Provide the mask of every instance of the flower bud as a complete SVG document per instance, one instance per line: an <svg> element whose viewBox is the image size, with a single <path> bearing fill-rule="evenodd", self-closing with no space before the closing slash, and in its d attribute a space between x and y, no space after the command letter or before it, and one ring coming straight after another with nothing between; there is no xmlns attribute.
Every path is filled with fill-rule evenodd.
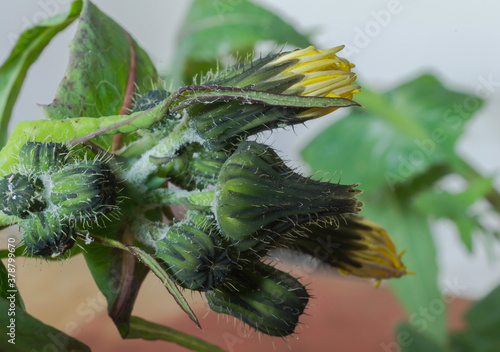
<svg viewBox="0 0 500 352"><path fill-rule="evenodd" d="M231 277L229 282L218 287L214 290L206 291L205 296L211 309L218 313L228 314L240 320L259 331L272 336L286 336L292 334L298 324L298 319L303 313L309 299L309 295L303 285L296 279L290 275L270 266L257 262L253 270L246 269Z"/></svg>
<svg viewBox="0 0 500 352"><path fill-rule="evenodd" d="M24 230L22 234L25 247L27 252L34 255L54 258L63 254L73 246L76 241L73 227L68 220L62 220L55 214L47 212L43 212L36 217L33 217L21 223Z"/></svg>
<svg viewBox="0 0 500 352"><path fill-rule="evenodd" d="M117 180L111 168L104 162L97 160L88 160L73 164L68 165L52 176L52 187L50 196L50 200L58 207L58 213L78 221L87 221L94 220L105 214L113 211L116 207L118 192Z"/></svg>
<svg viewBox="0 0 500 352"><path fill-rule="evenodd" d="M60 169L67 161L69 154L69 150L64 144L49 142L50 143L34 142L28 142L21 147L19 156L20 164L26 171L36 173L43 173L54 172Z"/></svg>
<svg viewBox="0 0 500 352"><path fill-rule="evenodd" d="M250 89L279 94L301 96L352 99L353 95L359 91L359 86L352 84L357 76L350 70L355 66L348 61L335 55L344 47L337 47L323 51L319 51L312 46L305 49L282 53L268 57L230 69L220 78L216 77L211 80L204 80L200 84L215 87L220 86ZM338 109L338 107L322 108L302 108L268 106L257 103L245 103L237 101L222 101L209 104L199 103L191 105L186 111L191 118L191 127L196 130L200 137L207 141L207 146L214 150L224 149L236 141L250 135L274 128L297 124L322 116Z"/></svg>
<svg viewBox="0 0 500 352"><path fill-rule="evenodd" d="M229 273L234 266L234 262L229 252L229 246L222 243L221 239L217 237L216 229L212 226L202 228L194 222L181 222L171 226L165 238L156 242L157 248L156 257L165 262L173 276L181 286L193 290L203 291L213 289L218 286L226 280Z"/></svg>
<svg viewBox="0 0 500 352"><path fill-rule="evenodd" d="M316 181L299 175L286 166L276 153L270 147L253 142L242 142L238 148L228 159L221 170L218 181L214 208L217 221L223 235L235 241L247 239L251 236L258 238L265 233L272 236L285 233L292 227L324 217L346 213L357 213L362 204L355 197L361 192L353 188L357 185L342 185L335 183Z"/></svg>
<svg viewBox="0 0 500 352"><path fill-rule="evenodd" d="M170 181L180 187L187 190L202 189L215 184L221 168L227 158L226 152L215 152L208 150L199 144L195 143L187 146L179 152L179 156L168 160L160 170L158 176L168 176Z"/></svg>
<svg viewBox="0 0 500 352"><path fill-rule="evenodd" d="M46 205L42 197L43 184L40 179L33 175L25 175L17 173L12 173L0 179L0 190L1 210L7 215L13 215L23 219L27 218L33 213L41 211L46 207Z"/></svg>
<svg viewBox="0 0 500 352"><path fill-rule="evenodd" d="M352 215L346 215L342 217L328 221L310 223L302 225L299 231L300 235L289 248L308 254L326 264L334 267L344 274L348 274L364 278L373 278L377 280L393 278L398 278L408 273L405 266L400 259L403 253L397 254L394 242L388 233L381 227L363 218Z"/></svg>

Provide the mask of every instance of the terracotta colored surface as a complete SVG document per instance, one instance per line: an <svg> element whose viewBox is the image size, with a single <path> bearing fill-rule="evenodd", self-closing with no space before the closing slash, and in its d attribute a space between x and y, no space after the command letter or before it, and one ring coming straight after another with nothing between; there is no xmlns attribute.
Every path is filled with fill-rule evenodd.
<svg viewBox="0 0 500 352"><path fill-rule="evenodd" d="M303 277L302 282L309 283L309 291L318 298L312 300L298 330L298 334L285 340L264 336L244 328L240 323L209 311L200 295L186 294L200 320L204 330L200 330L183 314L157 279L151 275L145 281L133 314L203 338L231 352L286 351L300 352L305 351L384 351L381 345L388 345L394 340L393 329L396 323L404 319L405 315L389 290L383 287L374 288L371 282L319 271L299 272L296 267L291 274ZM167 342L135 340L121 340L117 331L107 315L105 302L94 283L81 255L63 263L49 263L38 260L19 259L17 263L17 282L28 310L31 314L49 324L67 332L89 345L93 351L146 351L150 352L163 351L180 352L189 350ZM467 301L456 299L451 305L452 328L459 328L461 323L460 317L468 305Z"/></svg>

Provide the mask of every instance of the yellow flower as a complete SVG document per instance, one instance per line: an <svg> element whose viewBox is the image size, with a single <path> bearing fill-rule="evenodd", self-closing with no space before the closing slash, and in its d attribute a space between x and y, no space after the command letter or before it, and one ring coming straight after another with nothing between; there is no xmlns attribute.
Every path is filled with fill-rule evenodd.
<svg viewBox="0 0 500 352"><path fill-rule="evenodd" d="M311 46L301 50L293 51L279 56L263 68L264 70L267 66L290 62L294 62L294 64L286 69L280 74L274 77L276 79L290 78L296 76L301 75L302 79L298 82L283 92L283 94L289 94L306 96L329 97L340 97L348 99L352 99L354 94L359 92L360 86L352 84L356 78L355 73L350 70L356 66L347 60L336 55L345 46L339 46L321 51Z"/></svg>
<svg viewBox="0 0 500 352"><path fill-rule="evenodd" d="M338 97L352 100L353 95L360 92L360 86L353 84L356 79L356 74L350 70L356 66L347 60L336 55L345 46L339 46L322 51L311 46L307 48L290 52L278 57L267 65L278 65L289 62L294 62L291 66L286 69L280 74L273 78L278 80L286 78L291 79L295 77L302 77L299 81L284 91L283 94L322 97ZM334 111L339 108L333 108L329 109L310 109L298 114L301 118L310 119L323 116Z"/></svg>
<svg viewBox="0 0 500 352"><path fill-rule="evenodd" d="M216 87L232 87L293 96L337 98L352 100L354 94L359 92L360 86L353 84L357 76L350 70L355 66L347 60L339 57L335 54L344 47L341 46L321 51L311 46L308 48L272 55L244 64L237 65L221 73L209 75L200 81L201 85ZM291 107L278 107L261 104L242 103L237 101L223 101L210 104L194 104L187 109L187 113L192 117L192 126L204 140L208 140L210 149L220 150L251 134L255 134L265 130L298 124L327 114L337 109L339 105L325 108ZM357 104L352 102L344 106Z"/></svg>

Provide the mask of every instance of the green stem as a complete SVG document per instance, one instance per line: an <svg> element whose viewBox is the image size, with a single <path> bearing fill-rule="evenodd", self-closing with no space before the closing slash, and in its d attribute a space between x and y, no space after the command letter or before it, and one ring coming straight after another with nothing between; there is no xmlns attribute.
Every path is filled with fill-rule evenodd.
<svg viewBox="0 0 500 352"><path fill-rule="evenodd" d="M9 216L5 214L2 212L0 212L0 226L9 226L18 223L18 218L14 216Z"/></svg>
<svg viewBox="0 0 500 352"><path fill-rule="evenodd" d="M190 133L186 116L183 119L168 136L159 141L158 144L146 152L142 154L138 161L134 163L124 177L127 181L134 184L138 189L145 188L144 184L148 177L157 171L160 166L156 163L151 161L151 158L173 158L179 149L184 145L190 142L196 142L193 138L193 133Z"/></svg>
<svg viewBox="0 0 500 352"><path fill-rule="evenodd" d="M193 210L210 210L215 196L215 191L197 191L175 190L162 188L153 190L146 193L144 199L145 204L154 206L167 205L184 205Z"/></svg>
<svg viewBox="0 0 500 352"><path fill-rule="evenodd" d="M428 134L405 110L396 108L395 105L388 100L385 94L380 93L370 90L363 86L362 92L356 96L356 101L362 105L366 110L387 121L392 126L396 126L403 134L420 140L428 138Z"/></svg>
<svg viewBox="0 0 500 352"><path fill-rule="evenodd" d="M141 338L147 340L160 340L169 341L185 347L195 351L204 352L225 352L224 350L218 347L200 339L189 335L171 328L167 327L147 321L141 318L132 316L130 320L130 330L126 338Z"/></svg>
<svg viewBox="0 0 500 352"><path fill-rule="evenodd" d="M92 236L96 242L110 247L124 250L132 254L147 267L161 280L165 287L172 296L176 302L197 326L201 328L200 324L196 316L189 306L179 289L166 271L156 260L152 255L137 247L127 245L115 240L95 235Z"/></svg>
<svg viewBox="0 0 500 352"><path fill-rule="evenodd" d="M474 182L484 177L471 166L471 165L461 158L457 156L452 162L452 166L456 172L466 179L466 180L470 182ZM500 194L497 189L493 188L489 192L485 197L495 210L500 214Z"/></svg>

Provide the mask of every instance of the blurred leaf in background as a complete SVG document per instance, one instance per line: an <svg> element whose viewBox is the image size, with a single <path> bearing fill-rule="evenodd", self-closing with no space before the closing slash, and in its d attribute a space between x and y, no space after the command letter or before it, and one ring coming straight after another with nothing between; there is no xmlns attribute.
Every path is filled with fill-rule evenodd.
<svg viewBox="0 0 500 352"><path fill-rule="evenodd" d="M363 214L387 229L398 245L407 250L404 260L409 269L416 272L415 276L389 282L408 310L410 323L443 342L445 330L445 312L441 311L428 315L429 305L442 300L438 284L438 269L435 244L431 235L430 222L436 218L446 218L454 221L466 246L472 251L472 233L477 230L488 233L482 224L480 216L471 215L471 207L477 200L485 198L498 210L498 193L493 187L490 179L482 177L455 152L455 144L464 131L467 122L482 105L480 98L446 89L434 76L423 75L384 94L363 88L357 100L366 108L353 110L349 115L331 125L304 148L302 155L314 171L327 171L331 173L341 170L343 182L359 181L365 191L361 198L365 201ZM460 194L452 194L441 188L443 177L458 173L468 184L468 188Z"/></svg>
<svg viewBox="0 0 500 352"><path fill-rule="evenodd" d="M4 146L7 140L7 127L11 116L12 110L16 101L29 68L38 58L44 49L55 36L78 18L83 5L83 1L74 1L68 13L64 15L60 15L52 17L32 28L24 32L19 38L10 55L0 68L0 148Z"/></svg>
<svg viewBox="0 0 500 352"><path fill-rule="evenodd" d="M500 336L498 333L500 330L500 285L494 289L494 290L468 310L465 315L466 328L461 331L452 333L448 337L447 344L443 346L438 344L421 333L414 327L408 324L401 324L397 327L396 336L402 352L467 352L471 351L478 352L497 352L500 345ZM386 345L389 347L400 347L395 345Z"/></svg>
<svg viewBox="0 0 500 352"><path fill-rule="evenodd" d="M175 59L170 72L175 83L190 84L194 76L202 72L206 72L217 67L217 60L230 54L245 58L247 54L253 53L255 43L262 41L272 41L278 44L288 44L303 48L310 45L308 37L297 32L293 26L283 21L280 17L265 9L246 0L231 1L194 0L184 22L179 31L178 44L176 50Z"/></svg>

